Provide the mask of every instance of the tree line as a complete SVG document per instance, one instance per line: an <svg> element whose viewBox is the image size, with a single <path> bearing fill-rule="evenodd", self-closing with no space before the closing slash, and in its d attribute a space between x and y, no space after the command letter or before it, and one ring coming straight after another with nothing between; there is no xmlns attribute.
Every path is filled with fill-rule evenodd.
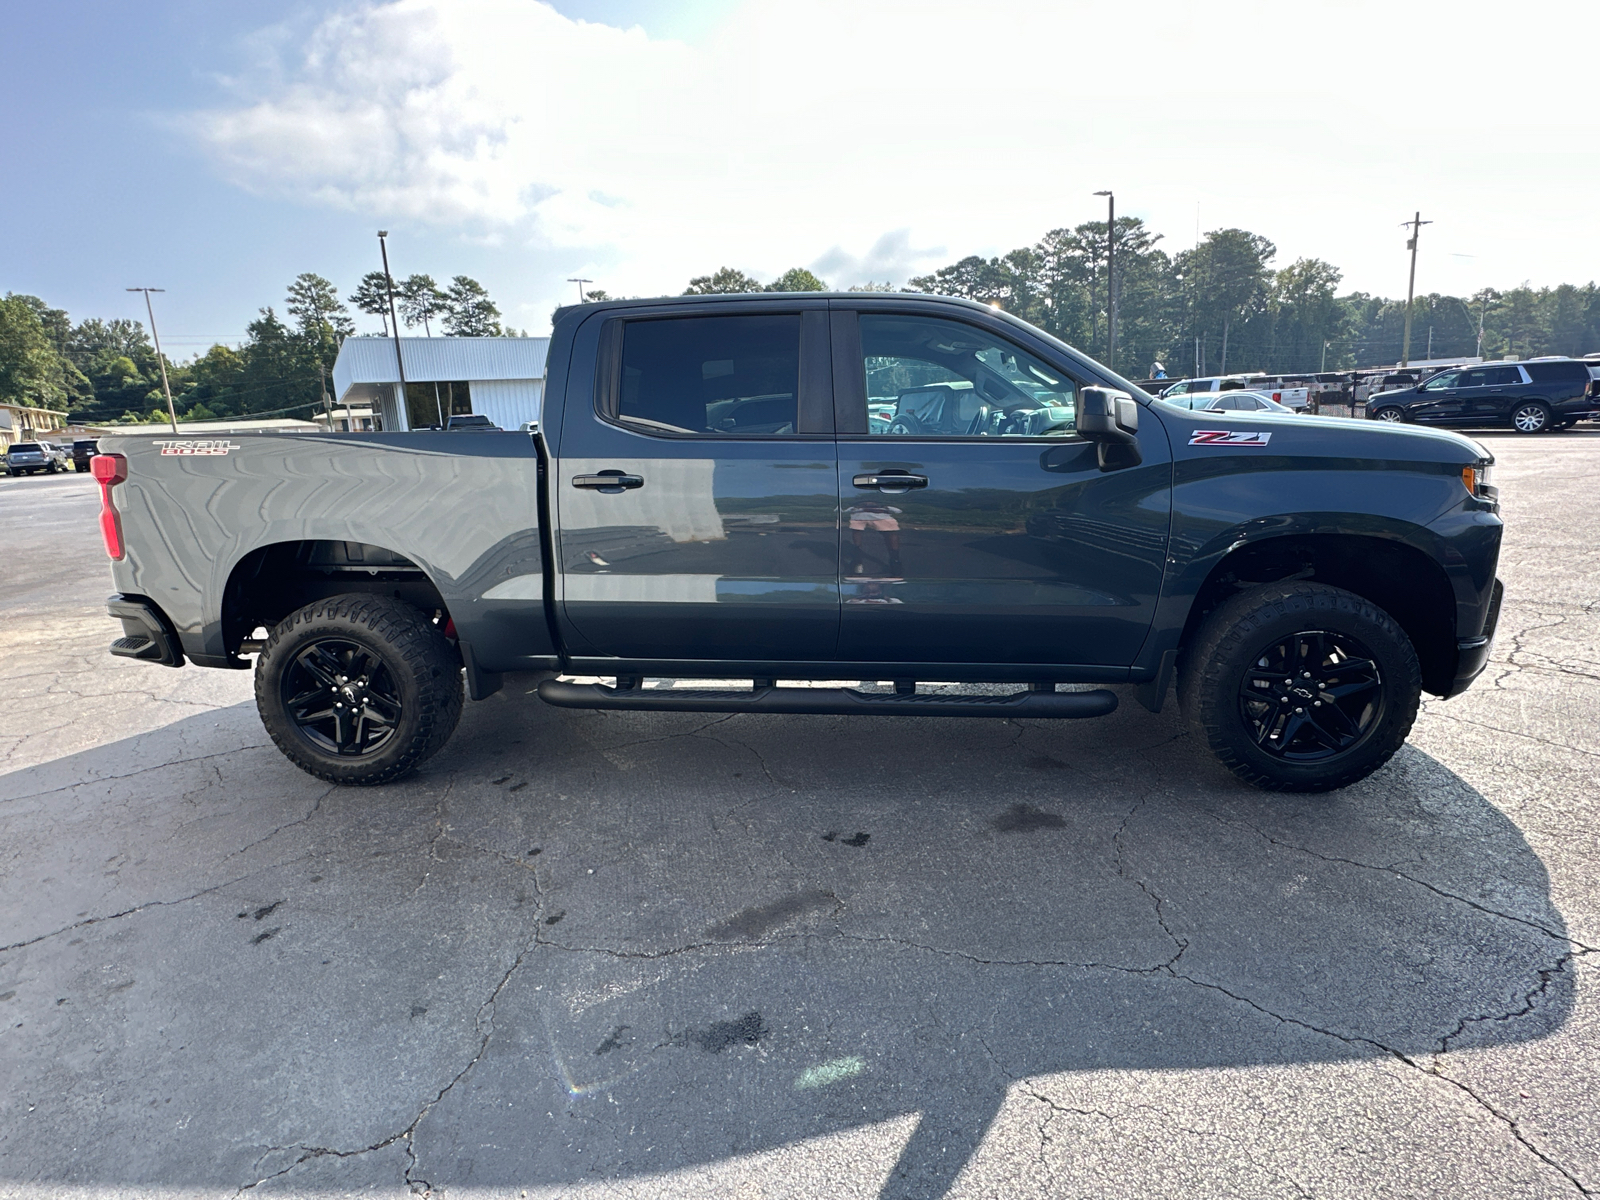
<svg viewBox="0 0 1600 1200"><path fill-rule="evenodd" d="M341 342L356 332L350 308L379 319L384 337L391 333L385 273L376 270L364 276L345 303L330 280L310 272L299 274L288 286L282 318L272 305L260 309L240 347L217 345L187 361L165 360L174 402L180 421L275 415L307 416L320 408ZM69 412L74 421L97 426L168 420L157 354L141 321L125 319L72 321L67 313L33 296L8 293L0 303L0 401ZM429 274L415 274L394 284L396 315L403 328L454 336L497 336L518 334L500 323L500 311L480 283L461 274L441 288Z"/></svg>
<svg viewBox="0 0 1600 1200"><path fill-rule="evenodd" d="M1402 353L1406 303L1356 291L1340 294L1341 271L1323 259L1303 258L1276 268L1277 248L1267 237L1240 229L1212 230L1193 248L1169 254L1157 244L1163 239L1136 217L1118 217L1115 223L1116 347L1114 367L1139 378L1161 363L1170 377L1252 371L1286 375L1398 363ZM1090 222L1049 231L1039 242L993 258L972 255L894 287L891 282L857 285L852 291L905 291L959 296L999 306L1104 361L1110 351L1107 222ZM1600 288L1592 283L1541 288L1484 289L1466 298L1434 292L1414 299L1410 360L1481 354L1488 358L1600 352ZM684 294L827 289L825 282L798 267L765 287L743 271L725 267L691 280Z"/></svg>

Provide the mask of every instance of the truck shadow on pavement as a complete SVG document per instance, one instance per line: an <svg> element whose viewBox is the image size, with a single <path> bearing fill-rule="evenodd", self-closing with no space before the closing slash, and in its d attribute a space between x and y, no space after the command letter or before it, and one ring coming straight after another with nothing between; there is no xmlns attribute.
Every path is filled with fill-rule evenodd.
<svg viewBox="0 0 1600 1200"><path fill-rule="evenodd" d="M877 1161L827 1179L828 1193L934 1198L947 1192L1006 1102L1039 1094L1041 1076L1110 1070L1173 1071L1380 1059L1443 1090L1459 1086L1432 1072L1435 1054L1548 1036L1573 1009L1572 948L1541 862L1504 813L1436 760L1408 746L1379 776L1330 797L1273 796L1240 786L1188 743L1174 717L1125 707L1102 722L1069 723L557 712L511 687L469 711L454 742L416 778L382 790L328 789L283 762L243 705L0 778L0 826L7 848L0 959L1 1070L10 1083L0 1106L0 1175L14 1183L194 1187L552 1187L700 1168L918 1114Z"/></svg>

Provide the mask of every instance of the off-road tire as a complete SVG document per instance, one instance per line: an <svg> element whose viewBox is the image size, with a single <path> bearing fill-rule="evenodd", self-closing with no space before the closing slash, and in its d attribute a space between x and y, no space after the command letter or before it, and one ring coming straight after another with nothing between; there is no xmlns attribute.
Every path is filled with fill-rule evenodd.
<svg viewBox="0 0 1600 1200"><path fill-rule="evenodd" d="M348 593L314 602L289 615L272 631L256 662L255 687L258 711L270 736L285 756L307 773L334 784L366 786L389 783L408 774L442 748L456 727L464 705L459 653L438 627L417 609L394 598ZM400 704L400 714L387 741L366 753L340 755L317 743L292 716L284 695L284 677L306 649L323 641L360 646L380 660Z"/></svg>
<svg viewBox="0 0 1600 1200"><path fill-rule="evenodd" d="M1408 636L1386 612L1369 601L1344 589L1306 582L1259 586L1233 597L1208 615L1180 665L1178 696L1192 734L1241 779L1267 790L1302 792L1332 791L1356 782L1382 767L1404 742L1414 722L1421 694L1420 664ZM1379 699L1375 714L1350 746L1315 761L1295 761L1260 748L1240 699L1249 673L1259 671L1264 654L1304 631L1320 631L1361 644L1377 667Z"/></svg>

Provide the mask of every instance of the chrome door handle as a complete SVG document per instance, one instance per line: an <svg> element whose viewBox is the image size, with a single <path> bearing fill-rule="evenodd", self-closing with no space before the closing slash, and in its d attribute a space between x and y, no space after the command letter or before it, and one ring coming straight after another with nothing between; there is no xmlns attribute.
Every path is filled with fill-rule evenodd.
<svg viewBox="0 0 1600 1200"><path fill-rule="evenodd" d="M895 490L902 491L928 486L929 481L926 476L888 472L880 474L856 474L853 479L853 486L862 489Z"/></svg>
<svg viewBox="0 0 1600 1200"><path fill-rule="evenodd" d="M575 488L600 490L607 492L620 492L626 489L641 488L645 482L642 476L613 470L600 472L596 474L573 476L572 484Z"/></svg>

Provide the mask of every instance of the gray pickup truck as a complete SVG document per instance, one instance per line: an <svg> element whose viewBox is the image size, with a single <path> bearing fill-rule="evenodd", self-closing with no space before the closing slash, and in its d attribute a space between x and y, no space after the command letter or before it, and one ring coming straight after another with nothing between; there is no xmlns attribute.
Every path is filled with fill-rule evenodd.
<svg viewBox="0 0 1600 1200"><path fill-rule="evenodd" d="M1120 684L1156 712L1173 685L1196 737L1242 778L1269 789L1323 790L1347 785L1380 767L1407 738L1423 691L1452 697L1484 669L1501 597L1496 568L1502 529L1487 450L1460 435L1367 421L1190 410L1156 400L1042 331L978 303L913 295L783 294L609 302L564 309L555 320L538 432L106 437L94 462L122 632L112 653L162 664L254 669L260 715L279 748L300 767L334 783L377 784L402 776L441 748L471 698L490 696L509 672L545 672L537 693L548 704L579 708L1010 718L1087 718L1112 711ZM919 690L928 681L1014 685L1011 689Z"/></svg>

